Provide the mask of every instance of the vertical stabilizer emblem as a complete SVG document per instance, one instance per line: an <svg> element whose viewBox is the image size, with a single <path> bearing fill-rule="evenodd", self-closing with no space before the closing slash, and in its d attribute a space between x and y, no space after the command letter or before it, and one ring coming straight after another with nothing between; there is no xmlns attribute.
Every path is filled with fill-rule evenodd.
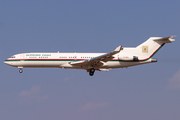
<svg viewBox="0 0 180 120"><path fill-rule="evenodd" d="M148 53L148 46L142 46L142 53Z"/></svg>

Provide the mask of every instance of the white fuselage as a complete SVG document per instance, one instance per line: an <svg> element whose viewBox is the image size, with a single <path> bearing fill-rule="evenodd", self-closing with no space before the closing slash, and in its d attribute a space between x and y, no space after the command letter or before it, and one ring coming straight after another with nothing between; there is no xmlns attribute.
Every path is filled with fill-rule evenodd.
<svg viewBox="0 0 180 120"><path fill-rule="evenodd" d="M4 61L5 63L11 66L20 68L29 67L47 67L62 68L81 69L88 69L92 67L90 66L80 66L68 64L71 62L80 61L94 58L102 55L106 53L20 53L22 54L17 54L9 58ZM105 69L120 68L132 66L141 64L146 63L152 62L152 60L150 59L142 61L122 61L118 59L119 54L115 54L117 55L114 55L114 58L103 64L100 68L101 70ZM98 68L99 70L99 67Z"/></svg>

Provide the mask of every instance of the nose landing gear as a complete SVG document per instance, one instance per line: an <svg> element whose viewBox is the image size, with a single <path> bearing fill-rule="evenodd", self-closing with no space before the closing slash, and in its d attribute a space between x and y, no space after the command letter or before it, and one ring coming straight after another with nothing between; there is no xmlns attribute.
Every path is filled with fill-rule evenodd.
<svg viewBox="0 0 180 120"><path fill-rule="evenodd" d="M19 68L19 72L22 73L23 71L22 67L20 70Z"/></svg>
<svg viewBox="0 0 180 120"><path fill-rule="evenodd" d="M22 73L23 71L23 67L22 66L18 66L19 70L19 73Z"/></svg>
<svg viewBox="0 0 180 120"><path fill-rule="evenodd" d="M93 68L91 68L89 72L89 75L92 76L94 75L95 69Z"/></svg>

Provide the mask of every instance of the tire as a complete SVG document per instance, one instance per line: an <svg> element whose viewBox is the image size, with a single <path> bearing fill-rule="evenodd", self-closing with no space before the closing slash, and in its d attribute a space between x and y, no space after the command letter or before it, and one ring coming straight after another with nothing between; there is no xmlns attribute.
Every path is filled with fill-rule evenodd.
<svg viewBox="0 0 180 120"><path fill-rule="evenodd" d="M94 70L96 69L92 68L91 67L90 72L94 72L93 73L96 71Z"/></svg>
<svg viewBox="0 0 180 120"><path fill-rule="evenodd" d="M93 76L95 71L95 69L93 68L91 68L89 74L91 76Z"/></svg>
<svg viewBox="0 0 180 120"><path fill-rule="evenodd" d="M21 69L18 71L21 73L24 71Z"/></svg>
<svg viewBox="0 0 180 120"><path fill-rule="evenodd" d="M92 76L95 74L93 72L89 72L89 75Z"/></svg>

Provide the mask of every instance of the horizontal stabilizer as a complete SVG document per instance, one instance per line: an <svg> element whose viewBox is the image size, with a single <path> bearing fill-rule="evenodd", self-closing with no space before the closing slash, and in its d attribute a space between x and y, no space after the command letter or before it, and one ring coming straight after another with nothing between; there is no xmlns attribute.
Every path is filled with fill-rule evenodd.
<svg viewBox="0 0 180 120"><path fill-rule="evenodd" d="M167 37L158 39L153 40L159 43L170 43L176 40L171 38L177 37L175 36L169 36L171 37Z"/></svg>

